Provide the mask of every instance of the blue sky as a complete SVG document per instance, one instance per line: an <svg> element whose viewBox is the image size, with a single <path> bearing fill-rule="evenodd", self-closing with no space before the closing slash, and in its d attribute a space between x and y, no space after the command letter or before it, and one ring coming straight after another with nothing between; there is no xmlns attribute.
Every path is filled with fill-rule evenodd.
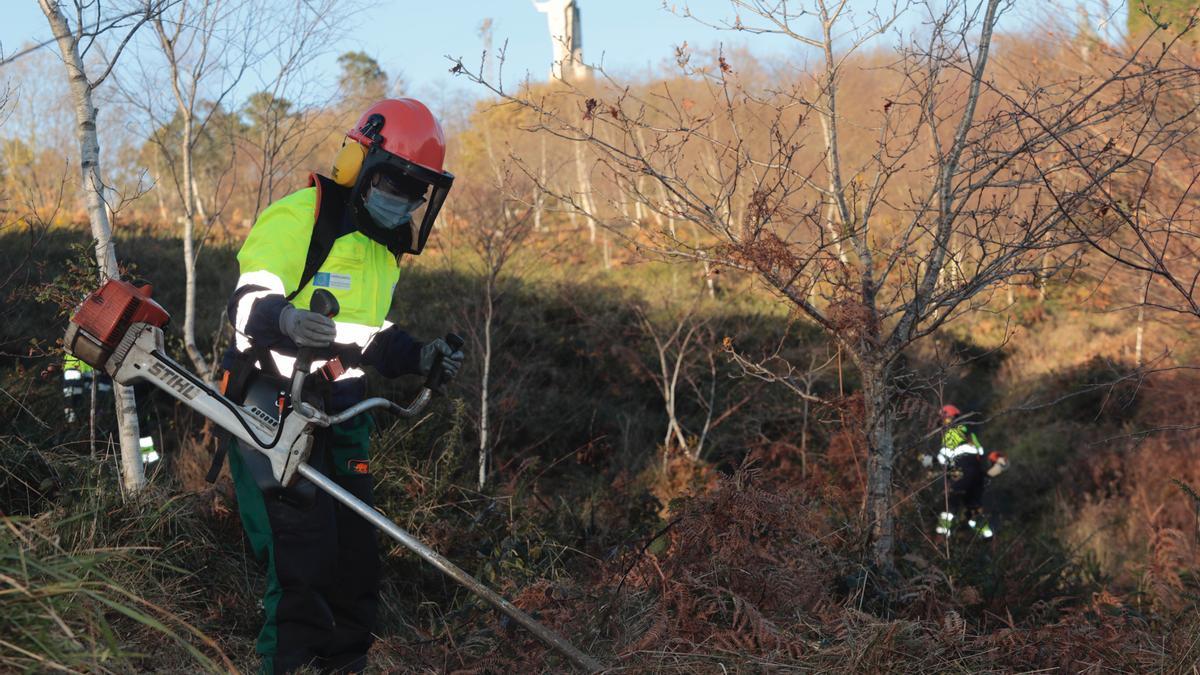
<svg viewBox="0 0 1200 675"><path fill-rule="evenodd" d="M402 74L417 95L461 90L469 96L481 94L478 89L450 75L446 55L463 56L471 66L477 64L482 47L477 29L484 18L492 17L495 46L508 41L505 81L513 84L528 72L536 79L545 78L552 53L544 16L535 10L530 0L375 0L359 12L341 19L350 34L332 48L323 65L330 79L336 71L335 55L357 48L375 57L390 75ZM577 0L582 12L585 57L590 63L603 59L606 66L619 72L643 72L658 66L671 56L674 46L687 42L694 47L709 48L721 42L731 47L744 46L750 38L753 52L763 55L798 55L793 42L778 37L753 37L714 30L665 11L662 0ZM3 0L5 19L0 25L0 44L7 55L28 41L46 39L50 32L35 0ZM729 0L690 0L689 5L695 13L717 22L731 15ZM1043 3L1029 0L1015 0L1016 10L1002 26L1013 30L1028 22ZM855 2L859 9L876 6L873 0ZM1117 9L1116 22L1124 24L1124 9ZM912 13L910 29L919 23L918 13ZM680 0L669 0L669 4L682 5Z"/></svg>

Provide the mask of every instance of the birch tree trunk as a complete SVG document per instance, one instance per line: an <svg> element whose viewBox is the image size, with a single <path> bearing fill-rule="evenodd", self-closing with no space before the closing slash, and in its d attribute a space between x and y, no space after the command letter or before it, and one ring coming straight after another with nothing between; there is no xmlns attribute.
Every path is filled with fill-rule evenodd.
<svg viewBox="0 0 1200 675"><path fill-rule="evenodd" d="M162 190L163 181L162 178L163 174L160 156L156 151L151 153L154 163L154 177L155 183L153 191L156 201L160 217L160 220L163 225L169 224L170 220L163 195Z"/></svg>
<svg viewBox="0 0 1200 675"><path fill-rule="evenodd" d="M1141 368L1143 361L1143 351L1145 327L1145 311L1148 300L1150 287L1153 277L1148 277L1144 286L1137 312L1136 325L1135 352L1135 367Z"/></svg>
<svg viewBox="0 0 1200 675"><path fill-rule="evenodd" d="M478 479L478 487L481 491L485 487L489 467L491 463L491 450L489 434L489 394L491 357L492 345L492 327L494 311L494 284L493 277L489 276L486 289L484 326L483 331L483 348L480 405L480 433Z"/></svg>
<svg viewBox="0 0 1200 675"><path fill-rule="evenodd" d="M547 183L547 163L546 140L545 135L542 135L540 141L540 159L537 184L533 185L533 214L534 222L533 227L535 231L540 233L545 231L543 224L543 216L545 193L544 187Z"/></svg>
<svg viewBox="0 0 1200 675"><path fill-rule="evenodd" d="M195 211L201 222L208 225L210 220L209 216L203 202L195 176L195 173L193 169L191 180L191 187L193 195L194 205Z"/></svg>
<svg viewBox="0 0 1200 675"><path fill-rule="evenodd" d="M662 181L656 181L659 194L660 206L656 211L656 216L659 226L661 227L664 219L661 213L662 210L671 208L670 199L665 186ZM668 215L665 220L668 233L672 239L677 239L676 221L673 215ZM668 210L668 214L672 213Z"/></svg>
<svg viewBox="0 0 1200 675"><path fill-rule="evenodd" d="M1039 304L1044 305L1046 298L1046 288L1048 277L1047 268L1048 270L1048 253L1042 253L1040 268L1037 276Z"/></svg>
<svg viewBox="0 0 1200 675"><path fill-rule="evenodd" d="M184 132L181 145L184 179L184 219L183 248L185 279L185 311L183 333L185 347L190 359L197 370L210 376L209 365L197 346L195 335L196 274L196 257L194 241L195 233L196 207L199 202L194 177L193 159L191 150L193 118L189 111L184 111Z"/></svg>
<svg viewBox="0 0 1200 675"><path fill-rule="evenodd" d="M182 177L178 185L184 213L183 250L185 281L185 299L183 337L186 352L197 371L211 377L209 365L197 345L195 337L196 259L194 242L196 217L199 195L195 180L193 150L194 138L196 90L195 75L188 91L183 90L185 84L181 81L179 57L175 48L180 34L168 35L163 21L154 21L160 44L169 66L171 85L183 126L180 142L180 158L182 166ZM186 9L181 5L181 12Z"/></svg>
<svg viewBox="0 0 1200 675"><path fill-rule="evenodd" d="M592 200L592 189L589 171L585 164L585 157L583 152L582 143L575 143L575 154L577 178L577 185L579 193L579 204L586 219L589 231L589 243L596 244L597 226L595 218L595 210Z"/></svg>
<svg viewBox="0 0 1200 675"><path fill-rule="evenodd" d="M78 37L72 33L57 0L37 0L47 19L60 50L67 73L72 100L75 106L77 139L80 147L81 188L86 202L92 234L96 242L96 255L102 281L119 275L110 222L103 195L103 185L100 175L100 163L97 127L97 110L93 103L92 93L93 85L87 76L78 45ZM132 388L114 383L114 394L120 439L122 484L126 494L134 494L144 487L145 479L140 450L136 402Z"/></svg>

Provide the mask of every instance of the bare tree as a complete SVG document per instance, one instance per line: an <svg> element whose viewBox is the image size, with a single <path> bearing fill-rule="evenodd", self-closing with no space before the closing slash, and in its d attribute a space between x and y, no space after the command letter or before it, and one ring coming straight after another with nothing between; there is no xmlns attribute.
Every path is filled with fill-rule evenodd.
<svg viewBox="0 0 1200 675"><path fill-rule="evenodd" d="M468 171L456 187L458 195L447 216L448 224L465 245L463 253L447 257L447 262L460 264L473 273L479 284L479 299L468 311L467 322L472 326L471 337L476 346L471 352L479 354L480 374L478 423L479 445L477 486L481 489L485 488L491 468L493 451L500 436L493 408L496 392L496 353L505 341L501 306L513 283L538 256L525 248L534 222L534 209L519 202L515 196L528 190L512 172L512 167L502 162L495 165L493 171L479 171L473 181ZM493 155L486 154L474 160L492 163ZM509 389L518 385L507 377L505 387ZM488 130L479 131L487 138Z"/></svg>
<svg viewBox="0 0 1200 675"><path fill-rule="evenodd" d="M303 169L312 166L314 155L334 137L346 130L322 112L332 107L339 92L328 88L317 80L316 64L340 35L341 25L331 19L337 11L352 13L358 5L348 0L296 0L289 8L283 21L272 21L274 28L263 36L263 43L271 45L255 69L259 79L257 91L249 99L243 109L250 126L244 140L248 148L246 154L256 166L258 175L251 178L255 186L252 214L256 215L267 204L274 200L282 184Z"/></svg>
<svg viewBox="0 0 1200 675"><path fill-rule="evenodd" d="M718 383L723 377L718 367L716 336L708 320L699 314L701 297L686 306L672 307L673 303L664 303L665 326L662 318L655 319L645 310L639 307L635 309L641 331L652 342L651 363L644 371L654 383L661 399L667 422L663 442L662 463L665 470L673 456L681 455L695 463L702 459L711 433L752 399L751 395L743 396L736 401L722 400L724 392Z"/></svg>
<svg viewBox="0 0 1200 675"><path fill-rule="evenodd" d="M1100 63L1130 60L1161 79L1161 86L1148 90L1131 89L1124 93L1138 113L1129 117L1097 120L1088 130L1090 143L1109 145L1137 160L1117 175L1100 175L1085 163L1077 161L1077 150L1065 142L1060 149L1065 157L1077 162L1075 180L1095 182L1099 189L1087 207L1071 217L1071 225L1088 244L1087 253L1108 296L1115 299L1120 309L1135 311L1133 358L1138 369L1146 365L1146 324L1156 316L1200 318L1200 297L1196 294L1200 268L1196 261L1200 243L1200 211L1196 206L1200 152L1200 86L1196 79L1196 31L1200 20L1185 2L1177 7L1130 6L1128 43L1114 45L1084 27L1075 40L1086 44L1088 52L1081 63L1073 64L1074 76L1086 75ZM1060 183L1050 182L1047 189L1057 191Z"/></svg>
<svg viewBox="0 0 1200 675"><path fill-rule="evenodd" d="M307 90L323 91L312 82L311 66L338 30L329 17L338 0L280 2L268 0L180 0L174 9L153 19L154 44L145 46L154 56L142 59L137 77L127 73L119 81L124 98L143 113L160 188L169 186L180 209L185 280L184 345L196 370L212 375L217 365L206 360L196 343L196 264L204 244L232 204L251 201L254 214L275 196L278 183L309 163L315 150L328 138L332 124L314 134L323 107L334 97L332 91L315 100ZM257 79L258 90L242 105L233 100L251 79ZM268 15L273 9L285 19ZM155 192L162 208L162 192ZM238 187L247 182L255 188Z"/></svg>
<svg viewBox="0 0 1200 675"><path fill-rule="evenodd" d="M104 5L101 0L75 0L65 9L62 0L38 0L61 53L74 101L80 157L81 183L93 236L96 242L96 254L102 280L117 277L119 273L100 166L99 141L93 92L110 74L133 35L146 23L154 19L166 4L155 0L133 3L126 7ZM140 449L136 402L132 388L118 385L114 389L121 447L122 484L127 493L135 493L145 485ZM124 35L108 58L100 58L101 73L89 77L85 61L98 38L110 31ZM67 15L67 10L73 13L74 29ZM89 25L87 18L94 17Z"/></svg>
<svg viewBox="0 0 1200 675"><path fill-rule="evenodd" d="M1096 175L1081 167L1082 176L1102 186L1086 213L1072 220L1072 224L1098 255L1132 274L1138 294L1139 327L1147 308L1155 311L1200 318L1200 208L1196 207L1200 188L1200 112L1200 87L1193 81L1198 71L1187 63L1192 57L1174 43L1161 57L1174 62L1174 68L1190 72L1191 80L1170 78L1158 96L1140 99L1149 123L1138 137L1122 136L1115 124L1099 124L1090 129L1097 142L1109 143L1139 158L1133 169L1115 177Z"/></svg>
<svg viewBox="0 0 1200 675"><path fill-rule="evenodd" d="M795 311L822 328L854 362L861 376L865 415L860 426L869 450L866 520L870 525L870 559L889 570L895 541L893 482L902 391L900 357L908 346L991 301L992 291L1013 278L1034 278L1065 259L1044 255L1081 239L1066 223L1099 196L1101 185L1140 157L1095 139L1088 130L1119 118L1132 129L1147 116L1133 101L1150 98L1183 74L1139 61L1140 52L1098 67L1087 77L1058 79L1058 72L1026 72L1018 83L991 75L994 30L1005 1L893 4L886 13L856 11L847 0L788 3L730 0L736 17L717 26L743 33L788 37L817 58L813 69L794 69L794 78L744 79L723 52L701 62L680 49L681 79L639 87L606 77L607 89L586 96L566 85L544 94L512 93L458 64L457 68L504 100L535 110L539 123L528 128L586 146L608 178L651 213L695 227L702 236L684 239L677 228L647 227L662 222L646 218L637 229L594 212L595 221L650 254L743 270L759 279ZM866 51L906 12L919 12L927 29L890 52ZM575 195L556 193L552 196L585 210Z"/></svg>
<svg viewBox="0 0 1200 675"><path fill-rule="evenodd" d="M664 451L663 456L664 466L674 447L681 452L688 452L689 442L679 415L678 407L680 380L686 374L688 357L695 348L698 334L704 326L704 322L695 318L693 310L689 308L681 314L670 331L660 331L643 311L637 311L638 319L644 334L650 337L654 344L657 368L650 371L662 398L667 421L667 427L663 441Z"/></svg>
<svg viewBox="0 0 1200 675"><path fill-rule="evenodd" d="M196 343L196 295L197 227L201 243L223 211L217 184L202 192L198 181L196 155L201 139L209 139L209 146L220 146L223 137L225 147L221 149L221 176L231 176L236 159L233 130L216 128L229 122L228 99L259 55L259 5L251 0L179 0L170 13L160 13L151 19L156 44L166 66L161 68L153 59L142 60L141 81L134 85L121 86L127 100L148 115L151 126L149 137L166 160L162 165L172 182L181 211L185 294L183 341L190 360L198 371L212 376L213 370ZM164 75L173 104L163 107L157 97Z"/></svg>

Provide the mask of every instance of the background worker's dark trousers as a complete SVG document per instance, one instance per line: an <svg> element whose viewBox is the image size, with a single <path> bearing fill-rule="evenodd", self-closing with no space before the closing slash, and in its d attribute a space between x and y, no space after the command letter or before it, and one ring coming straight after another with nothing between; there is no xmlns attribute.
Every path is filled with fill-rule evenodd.
<svg viewBox="0 0 1200 675"><path fill-rule="evenodd" d="M236 447L229 454L241 519L256 557L267 564L267 588L263 602L265 621L257 641L257 650L262 656L262 672L287 673L309 664L325 672L358 672L366 666L366 654L374 639L380 564L376 530L365 520L308 483L306 491L294 487L280 494L265 493L259 488ZM370 418L364 414L329 430L317 444L309 463L371 506L373 477L367 472Z"/></svg>

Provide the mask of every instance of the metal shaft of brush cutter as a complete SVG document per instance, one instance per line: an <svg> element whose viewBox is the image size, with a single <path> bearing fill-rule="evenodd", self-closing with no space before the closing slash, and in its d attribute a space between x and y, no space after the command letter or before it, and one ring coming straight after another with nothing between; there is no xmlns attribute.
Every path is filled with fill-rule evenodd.
<svg viewBox="0 0 1200 675"><path fill-rule="evenodd" d="M299 474L357 513L383 532L523 626L545 643L566 657L578 667L591 674L605 669L601 663L579 650L557 633L542 624L429 547L398 525L358 499L335 482L307 464L301 464L298 469Z"/></svg>
<svg viewBox="0 0 1200 675"><path fill-rule="evenodd" d="M603 670L602 664L579 650L557 633L537 621L370 506L358 499L335 482L306 463L299 463L296 472L361 516L380 530L520 624L549 646L567 658L578 667L592 674ZM405 409L390 401L387 409L406 417L420 412L444 383L442 357L438 355L416 400ZM336 416L327 416L304 405L299 413L324 426L335 424L353 415L385 403L380 398L359 403L360 408L352 408ZM293 400L299 401L311 356L310 350L300 350L293 379ZM322 291L314 295L313 310L328 316L335 316L338 312L337 302L331 294ZM461 349L464 340L456 335L448 334L445 339L452 349Z"/></svg>

